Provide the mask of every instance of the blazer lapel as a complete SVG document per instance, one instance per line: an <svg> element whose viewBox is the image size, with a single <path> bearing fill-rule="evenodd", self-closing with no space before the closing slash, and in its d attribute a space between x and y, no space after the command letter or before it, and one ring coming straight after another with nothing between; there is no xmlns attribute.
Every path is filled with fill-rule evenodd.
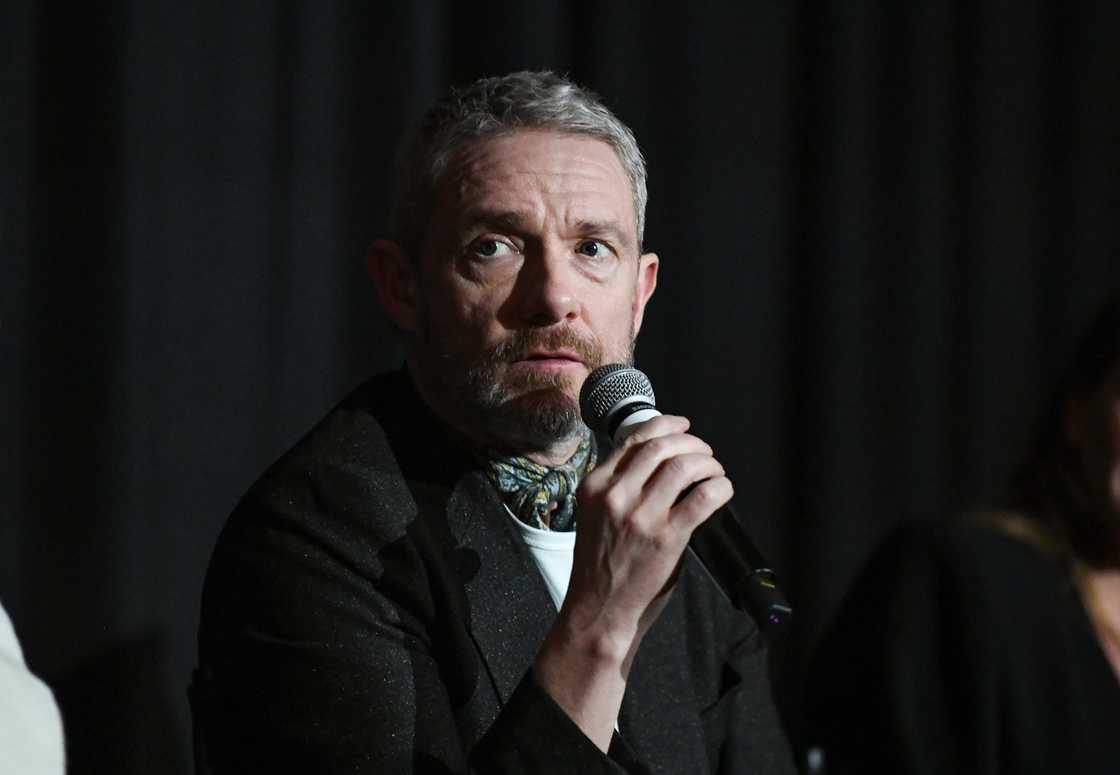
<svg viewBox="0 0 1120 775"><path fill-rule="evenodd" d="M468 627L501 703L505 704L532 664L538 648L557 614L535 563L485 476L475 473L461 478L447 504L448 522L459 552L476 554L477 572L464 583L471 613ZM645 760L660 762L667 772L693 772L706 756L705 736L694 711L694 691L688 680L688 661L682 636L685 630L683 603L675 594L640 646L629 679L619 724L621 733Z"/></svg>
<svg viewBox="0 0 1120 775"><path fill-rule="evenodd" d="M422 509L444 510L453 543L454 562L464 582L469 609L467 626L501 705L505 704L535 658L537 649L557 613L538 570L494 490L465 451L450 441L450 431L438 421L421 399L406 371L392 375L387 399L372 400L367 396L358 396L383 425L401 469Z"/></svg>
<svg viewBox="0 0 1120 775"><path fill-rule="evenodd" d="M448 525L466 562L477 565L478 571L464 583L470 611L468 627L500 701L504 705L533 662L538 648L556 617L556 611L536 565L495 493L482 474L476 472L460 478L447 505Z"/></svg>

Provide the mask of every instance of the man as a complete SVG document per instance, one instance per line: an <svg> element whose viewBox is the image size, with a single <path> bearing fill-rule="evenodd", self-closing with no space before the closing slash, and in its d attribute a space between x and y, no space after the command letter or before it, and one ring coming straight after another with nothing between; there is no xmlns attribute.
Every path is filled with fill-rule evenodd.
<svg viewBox="0 0 1120 775"><path fill-rule="evenodd" d="M764 772L793 771L770 696L763 645L755 623L726 604L700 569L681 557L692 530L733 494L722 467L681 417L663 416L644 424L619 450L601 450L579 418L578 392L589 371L604 363L627 361L657 279L658 257L641 251L646 192L644 163L631 133L593 95L550 73L522 73L478 82L436 105L401 152L395 240L374 243L367 264L387 314L408 342L407 370L361 386L262 478L233 513L214 554L203 598L199 677L191 695L210 771L393 772Z"/></svg>

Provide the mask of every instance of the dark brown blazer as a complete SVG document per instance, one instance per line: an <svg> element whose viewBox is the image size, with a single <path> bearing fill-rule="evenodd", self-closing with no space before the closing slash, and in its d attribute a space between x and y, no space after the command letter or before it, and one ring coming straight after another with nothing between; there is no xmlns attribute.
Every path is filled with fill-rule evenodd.
<svg viewBox="0 0 1120 775"><path fill-rule="evenodd" d="M610 756L603 755L533 681L529 667L556 613L537 568L487 479L447 436L419 399L406 373L378 376L355 391L260 479L232 513L213 555L204 588L199 639L200 663L192 693L201 772L395 773L399 772L742 773L793 772L790 755L771 700L764 645L753 620L726 605L699 570L688 564L668 606L637 653Z"/></svg>

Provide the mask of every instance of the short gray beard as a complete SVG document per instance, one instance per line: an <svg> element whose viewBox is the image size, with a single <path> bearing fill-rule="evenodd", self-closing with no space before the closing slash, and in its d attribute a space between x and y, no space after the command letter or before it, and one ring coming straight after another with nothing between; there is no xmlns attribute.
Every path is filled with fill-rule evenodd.
<svg viewBox="0 0 1120 775"><path fill-rule="evenodd" d="M545 451L554 446L571 440L586 432L577 401L565 393L566 380L562 374L524 374L501 381L500 376L504 367L531 349L573 349L592 370L605 362L602 346L597 342L589 342L564 329L529 329L519 331L468 365L451 353L438 353L429 364L428 375L437 382L440 396L462 421L484 432L493 441L517 453ZM633 363L633 337L631 332L630 343L620 362Z"/></svg>
<svg viewBox="0 0 1120 775"><path fill-rule="evenodd" d="M560 374L545 375L529 380L518 380L512 383L497 383L495 369L485 366L480 366L465 373L462 397L464 405L475 413L481 426L491 435L506 442L520 451L540 451L572 439L585 431L578 405L564 391L564 379Z"/></svg>

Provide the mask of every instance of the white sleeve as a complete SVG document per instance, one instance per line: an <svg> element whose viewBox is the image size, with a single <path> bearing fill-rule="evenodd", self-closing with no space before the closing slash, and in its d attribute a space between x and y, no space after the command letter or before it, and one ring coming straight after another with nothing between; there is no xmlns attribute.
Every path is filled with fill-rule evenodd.
<svg viewBox="0 0 1120 775"><path fill-rule="evenodd" d="M28 775L62 775L65 771L65 748L61 716L50 688L28 670L12 624L5 610L0 605L0 753L0 761L6 771L24 773Z"/></svg>

